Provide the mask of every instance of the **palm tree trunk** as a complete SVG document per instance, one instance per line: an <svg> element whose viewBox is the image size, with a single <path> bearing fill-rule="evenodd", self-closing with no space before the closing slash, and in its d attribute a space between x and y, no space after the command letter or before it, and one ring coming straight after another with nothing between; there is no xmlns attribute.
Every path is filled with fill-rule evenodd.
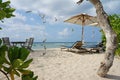
<svg viewBox="0 0 120 80"><path fill-rule="evenodd" d="M98 22L100 26L104 32L106 37L106 49L104 59L101 63L101 64L98 70L97 74L102 77L105 77L107 73L112 65L114 60L114 55L117 45L117 41L116 40L117 36L114 31L113 31L109 21L108 16L104 10L103 11L103 7L100 1L101 0L89 0L95 7L96 8L97 18Z"/></svg>

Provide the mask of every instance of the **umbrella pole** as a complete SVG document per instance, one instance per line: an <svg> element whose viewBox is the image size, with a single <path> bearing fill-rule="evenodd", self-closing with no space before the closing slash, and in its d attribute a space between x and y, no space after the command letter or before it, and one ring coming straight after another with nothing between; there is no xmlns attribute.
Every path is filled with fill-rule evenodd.
<svg viewBox="0 0 120 80"><path fill-rule="evenodd" d="M83 41L84 37L84 23L85 21L83 19L82 24L82 31L81 40L83 44L84 42L83 43L84 39Z"/></svg>
<svg viewBox="0 0 120 80"><path fill-rule="evenodd" d="M84 33L84 28L82 24L82 33L81 40L83 43Z"/></svg>

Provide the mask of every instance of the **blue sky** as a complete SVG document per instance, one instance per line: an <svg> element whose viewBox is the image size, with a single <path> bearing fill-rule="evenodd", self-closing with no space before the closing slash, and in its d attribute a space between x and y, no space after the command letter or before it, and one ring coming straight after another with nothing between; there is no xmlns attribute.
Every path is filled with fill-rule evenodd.
<svg viewBox="0 0 120 80"><path fill-rule="evenodd" d="M75 3L80 0L11 0L11 6L15 8L17 10L13 13L17 16L9 19L4 19L4 23L0 22L0 27L2 27L2 29L0 32L0 37L10 37L10 40L13 41L25 41L25 39L30 37L34 37L36 42L41 42L45 39L47 39L47 42L64 42L68 41L69 42L73 42L79 40L81 40L81 25L77 25L68 23L66 23L63 21L73 16L82 13L86 13L93 16L96 16L96 12L94 7L93 6L90 2L85 0L82 4L78 5ZM100 28L96 27L86 26L84 29L84 41L91 42L98 42L102 39L101 38ZM120 0L101 0L104 7L104 10L109 14L120 14ZM29 11L31 12L26 12ZM7 0L3 0L5 1Z"/></svg>

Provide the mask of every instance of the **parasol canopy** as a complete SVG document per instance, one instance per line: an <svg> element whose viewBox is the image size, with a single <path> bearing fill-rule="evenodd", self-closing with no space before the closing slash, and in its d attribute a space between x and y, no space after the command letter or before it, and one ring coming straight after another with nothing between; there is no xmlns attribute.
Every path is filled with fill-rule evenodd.
<svg viewBox="0 0 120 80"><path fill-rule="evenodd" d="M95 16L91 16L85 13L84 13L77 15L73 16L70 18L64 21L65 22L72 23L73 24L77 24L82 26L82 33L81 40L83 43L84 33L84 27L85 25L89 25L95 23L97 23L97 18Z"/></svg>

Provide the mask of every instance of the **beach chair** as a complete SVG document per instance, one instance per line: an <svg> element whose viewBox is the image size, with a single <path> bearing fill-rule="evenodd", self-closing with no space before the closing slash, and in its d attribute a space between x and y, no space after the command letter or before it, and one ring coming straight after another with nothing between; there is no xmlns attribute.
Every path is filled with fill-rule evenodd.
<svg viewBox="0 0 120 80"><path fill-rule="evenodd" d="M76 41L74 45L73 43L72 49L75 49L73 48L77 49L81 49L83 44L82 41L77 41L77 43Z"/></svg>
<svg viewBox="0 0 120 80"><path fill-rule="evenodd" d="M2 39L3 41L3 45L7 45L5 46L10 47L12 46L10 43L9 37L4 37Z"/></svg>
<svg viewBox="0 0 120 80"><path fill-rule="evenodd" d="M77 41L71 46L62 46L61 48L61 52L63 49L67 49L67 51L72 51L76 49L81 50L85 48L82 48L82 44L83 46L82 41Z"/></svg>
<svg viewBox="0 0 120 80"><path fill-rule="evenodd" d="M25 44L22 46L24 47L31 51L33 51L32 48L33 43L34 39L35 38L28 38L30 39L26 39Z"/></svg>
<svg viewBox="0 0 120 80"><path fill-rule="evenodd" d="M102 42L98 44L93 47L89 47L89 52L92 53L97 53L104 52L105 51L105 47Z"/></svg>

